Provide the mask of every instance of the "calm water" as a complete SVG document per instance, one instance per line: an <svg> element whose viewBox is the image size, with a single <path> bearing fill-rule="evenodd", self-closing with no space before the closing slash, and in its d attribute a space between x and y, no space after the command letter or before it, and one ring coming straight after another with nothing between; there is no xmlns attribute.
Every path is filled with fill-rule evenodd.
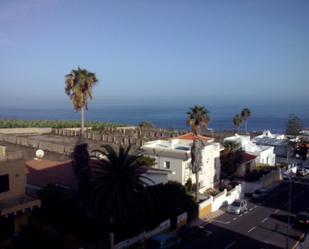
<svg viewBox="0 0 309 249"><path fill-rule="evenodd" d="M86 114L86 119L94 121L103 121L133 125L137 125L142 121L150 121L157 127L183 129L188 129L185 122L186 118L186 113L191 105L182 103L178 105L165 103L157 104L123 104L101 103L90 107ZM284 132L289 114L294 113L301 118L304 127L309 127L309 106L305 106L301 104L294 104L288 103L286 104L274 104L268 105L264 104L243 106L234 104L217 105L215 104L206 105L210 112L211 118L210 127L217 131L234 129L232 121L233 116L240 112L243 107L248 107L253 112L248 122L248 129L252 131L260 131L268 129L274 132ZM65 104L65 108L56 107L36 108L27 107L27 108L0 108L0 118L27 119L72 120L79 119L79 113L74 112L69 104Z"/></svg>

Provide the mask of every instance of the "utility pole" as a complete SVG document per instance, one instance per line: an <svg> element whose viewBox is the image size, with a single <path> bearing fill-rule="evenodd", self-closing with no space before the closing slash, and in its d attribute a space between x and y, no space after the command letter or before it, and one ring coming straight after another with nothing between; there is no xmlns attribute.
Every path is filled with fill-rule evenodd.
<svg viewBox="0 0 309 249"><path fill-rule="evenodd" d="M286 249L289 249L289 238L290 222L291 207L292 187L292 180L291 173L289 173L289 188L288 205L288 222L286 232Z"/></svg>

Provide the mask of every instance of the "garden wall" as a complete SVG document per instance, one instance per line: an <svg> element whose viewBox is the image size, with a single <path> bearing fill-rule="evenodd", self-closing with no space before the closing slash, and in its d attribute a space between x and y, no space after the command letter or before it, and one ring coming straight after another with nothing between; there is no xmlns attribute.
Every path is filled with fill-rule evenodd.
<svg viewBox="0 0 309 249"><path fill-rule="evenodd" d="M267 174L261 177L258 181L254 182L249 182L243 181L242 184L243 190L245 194L252 193L256 190L262 188L268 188L275 184L280 182L282 180L282 176L281 169L279 168L275 170L274 170Z"/></svg>
<svg viewBox="0 0 309 249"><path fill-rule="evenodd" d="M239 184L229 191L228 192L225 188L222 192L215 196L211 196L206 200L200 203L199 204L199 217L200 219L204 219L213 212L218 210L223 205L232 203L235 200L243 197L243 193L241 184Z"/></svg>

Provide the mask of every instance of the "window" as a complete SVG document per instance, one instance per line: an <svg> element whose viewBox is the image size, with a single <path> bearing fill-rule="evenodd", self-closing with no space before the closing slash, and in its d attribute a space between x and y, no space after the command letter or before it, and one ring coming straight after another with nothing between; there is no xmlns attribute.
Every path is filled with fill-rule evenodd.
<svg viewBox="0 0 309 249"><path fill-rule="evenodd" d="M0 178L0 193L3 192L9 191L9 175L1 175Z"/></svg>
<svg viewBox="0 0 309 249"><path fill-rule="evenodd" d="M167 169L170 169L170 161L165 161L163 167Z"/></svg>

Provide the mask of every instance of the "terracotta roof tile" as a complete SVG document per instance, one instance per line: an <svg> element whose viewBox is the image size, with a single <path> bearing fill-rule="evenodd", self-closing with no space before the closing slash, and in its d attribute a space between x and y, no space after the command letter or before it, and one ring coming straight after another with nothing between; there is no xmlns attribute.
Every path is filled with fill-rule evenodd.
<svg viewBox="0 0 309 249"><path fill-rule="evenodd" d="M249 154L245 152L242 154L242 159L240 163L241 164L243 164L253 160L257 158L257 156L255 155Z"/></svg>
<svg viewBox="0 0 309 249"><path fill-rule="evenodd" d="M202 140L206 141L210 142L209 141L213 140L213 138L204 136L198 135L197 136L192 133L188 133L174 138L172 139L178 139L189 140L193 140L198 138Z"/></svg>

